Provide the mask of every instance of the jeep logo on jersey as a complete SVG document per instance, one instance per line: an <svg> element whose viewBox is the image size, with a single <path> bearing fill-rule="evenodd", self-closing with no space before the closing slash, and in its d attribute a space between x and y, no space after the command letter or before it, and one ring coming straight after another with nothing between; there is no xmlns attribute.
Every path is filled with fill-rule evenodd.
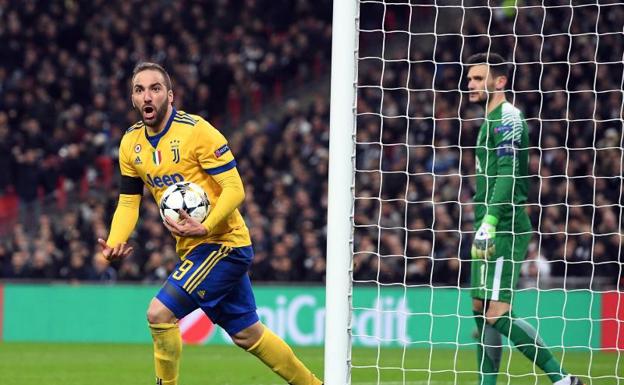
<svg viewBox="0 0 624 385"><path fill-rule="evenodd" d="M146 181L151 187L155 187L159 188L167 186L167 187L179 182L184 181L184 177L181 174L177 173L169 175L157 176L152 177L149 173L146 176Z"/></svg>

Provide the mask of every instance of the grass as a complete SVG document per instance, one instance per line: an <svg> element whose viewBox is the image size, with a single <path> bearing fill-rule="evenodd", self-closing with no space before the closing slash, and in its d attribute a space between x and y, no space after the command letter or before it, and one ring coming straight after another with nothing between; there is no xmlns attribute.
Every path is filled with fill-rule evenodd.
<svg viewBox="0 0 624 385"><path fill-rule="evenodd" d="M126 385L153 384L152 345L109 344L1 343L0 348L0 383L4 385ZM382 384L386 385L417 384L447 385L456 384L476 384L475 361L475 351L446 349L367 349L359 348L353 350L352 384L361 385ZM229 346L184 346L180 380L181 385L270 385L285 384L280 379L254 357L235 347ZM591 357L589 352L567 352L563 358L566 369L581 376L588 385L603 385L624 384L624 360L619 353L594 353ZM520 385L525 384L538 385L551 383L544 375L535 376L532 364L518 354L504 355L501 366L506 373L499 376L499 384ZM314 372L322 376L323 360L323 348L295 348L296 353Z"/></svg>

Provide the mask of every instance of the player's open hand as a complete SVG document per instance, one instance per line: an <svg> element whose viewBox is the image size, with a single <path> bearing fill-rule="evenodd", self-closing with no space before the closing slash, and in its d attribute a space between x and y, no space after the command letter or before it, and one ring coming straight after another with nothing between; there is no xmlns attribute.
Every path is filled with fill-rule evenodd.
<svg viewBox="0 0 624 385"><path fill-rule="evenodd" d="M105 258L109 261L113 261L125 258L132 254L133 248L125 242L117 245L115 247L111 247L102 239L98 239L98 243L102 248L102 253Z"/></svg>
<svg viewBox="0 0 624 385"><path fill-rule="evenodd" d="M178 222L167 216L165 216L164 224L167 229L173 234L179 237L199 237L207 235L208 231L202 224L193 218L184 210L180 210L179 213L180 217L180 221Z"/></svg>

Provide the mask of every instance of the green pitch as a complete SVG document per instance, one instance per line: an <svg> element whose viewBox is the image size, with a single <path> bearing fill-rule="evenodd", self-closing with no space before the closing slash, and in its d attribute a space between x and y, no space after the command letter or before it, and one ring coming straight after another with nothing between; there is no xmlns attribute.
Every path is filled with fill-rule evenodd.
<svg viewBox="0 0 624 385"><path fill-rule="evenodd" d="M0 382L4 385L125 385L152 384L153 373L151 345L2 343L0 347ZM378 353L377 349L353 349L353 385L370 385L429 384L433 385L472 384L476 383L474 351L446 349L382 349ZM275 375L252 356L235 347L223 346L185 346L181 368L181 385L271 385L283 384ZM624 384L624 359L617 353L566 352L563 358L566 368L584 379L587 385ZM499 384L522 385L545 385L551 383L542 375L536 378L531 364L517 353L510 356L504 355L501 366L511 374L499 377ZM295 348L298 355L315 372L322 376L323 354L322 348Z"/></svg>

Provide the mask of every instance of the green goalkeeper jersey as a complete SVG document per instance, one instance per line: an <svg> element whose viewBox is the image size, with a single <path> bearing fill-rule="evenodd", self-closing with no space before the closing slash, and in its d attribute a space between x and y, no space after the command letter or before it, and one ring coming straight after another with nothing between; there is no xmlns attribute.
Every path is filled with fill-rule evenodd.
<svg viewBox="0 0 624 385"><path fill-rule="evenodd" d="M475 155L476 167L476 190L474 198L475 208L475 229L478 229L486 214L495 216L498 220L497 230L519 232L526 232L531 230L531 224L525 208L528 192L529 183L528 176L528 153L529 141L528 128L522 113L510 103L505 101L488 114L478 133Z"/></svg>

